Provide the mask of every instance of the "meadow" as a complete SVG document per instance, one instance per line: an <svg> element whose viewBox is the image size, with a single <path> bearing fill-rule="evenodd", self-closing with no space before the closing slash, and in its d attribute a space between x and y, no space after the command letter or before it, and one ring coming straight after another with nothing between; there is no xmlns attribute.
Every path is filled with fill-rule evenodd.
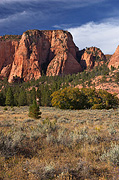
<svg viewBox="0 0 119 180"><path fill-rule="evenodd" d="M20 107L0 107L0 180L38 180L47 180L51 179L62 180L66 179L83 180L119 180L119 108L106 110L93 110L89 109L83 110L63 110L52 107L40 107L40 111L42 112L40 120L28 117L29 110L29 106L24 106Z"/></svg>

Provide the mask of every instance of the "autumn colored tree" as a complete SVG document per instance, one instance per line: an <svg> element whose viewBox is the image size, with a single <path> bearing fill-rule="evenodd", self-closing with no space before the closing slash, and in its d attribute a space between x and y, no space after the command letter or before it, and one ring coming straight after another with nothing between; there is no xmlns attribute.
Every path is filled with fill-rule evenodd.
<svg viewBox="0 0 119 180"><path fill-rule="evenodd" d="M119 100L116 96L111 94L106 91L102 90L98 90L89 88L82 88L81 91L77 88L73 88L69 87L67 88L61 89L57 91L56 91L51 95L52 99L51 101L52 105L58 107L62 109L82 109L86 108L99 109L105 109L114 108L118 106L119 104Z"/></svg>
<svg viewBox="0 0 119 180"><path fill-rule="evenodd" d="M54 106L58 107L62 109L85 109L83 108L87 107L87 99L84 93L83 93L77 88L72 88L69 87L65 88L62 90L55 91L51 96L52 97L51 104L52 102L52 106Z"/></svg>

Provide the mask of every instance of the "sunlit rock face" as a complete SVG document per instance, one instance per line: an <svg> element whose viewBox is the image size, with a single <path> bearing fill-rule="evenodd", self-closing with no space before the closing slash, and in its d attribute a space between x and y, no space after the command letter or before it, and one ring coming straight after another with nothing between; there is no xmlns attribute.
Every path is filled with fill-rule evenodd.
<svg viewBox="0 0 119 180"><path fill-rule="evenodd" d="M113 67L118 68L119 66L119 46L118 46L115 52L111 57L109 62L108 66L110 69L112 65Z"/></svg>
<svg viewBox="0 0 119 180"><path fill-rule="evenodd" d="M7 77L9 82L13 82L16 77L23 79L24 81L28 81L32 79L37 79L43 75L41 74L46 74L47 76L51 76L71 74L80 72L85 68L91 69L95 66L97 66L102 63L105 58L104 54L98 48L92 47L85 50L81 51L77 48L73 41L72 35L68 31L58 30L28 30L21 35L15 36L11 35L7 35L3 37L0 37L0 73L1 71L0 77ZM97 61L97 57L103 60L101 61Z"/></svg>

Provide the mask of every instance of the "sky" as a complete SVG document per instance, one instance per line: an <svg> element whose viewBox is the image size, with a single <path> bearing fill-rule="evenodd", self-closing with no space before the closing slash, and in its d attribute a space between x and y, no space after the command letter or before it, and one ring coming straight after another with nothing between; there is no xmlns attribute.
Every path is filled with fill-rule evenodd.
<svg viewBox="0 0 119 180"><path fill-rule="evenodd" d="M25 31L30 29L49 30L55 30L59 29L68 30L72 35L75 43L80 50L89 47L94 46L100 48L104 54L113 54L119 44L119 0L0 0L0 36L7 34L17 34L21 35Z"/></svg>

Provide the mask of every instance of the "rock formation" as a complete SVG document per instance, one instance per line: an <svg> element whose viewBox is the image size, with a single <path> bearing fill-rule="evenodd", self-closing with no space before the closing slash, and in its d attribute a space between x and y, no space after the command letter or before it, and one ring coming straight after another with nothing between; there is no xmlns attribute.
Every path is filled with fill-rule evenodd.
<svg viewBox="0 0 119 180"><path fill-rule="evenodd" d="M1 73L0 75L3 77L8 77L10 73L12 64L14 60L14 55L18 47L19 43L17 40L10 40L10 39L6 41L2 40L1 41L2 37L0 40L1 40L0 43L0 73Z"/></svg>
<svg viewBox="0 0 119 180"><path fill-rule="evenodd" d="M78 49L75 45L72 38L71 34L69 32L61 30L48 31L30 30L25 32L24 32L22 36L15 36L15 40L12 36L8 36L0 37L0 68L1 74L0 76L8 77L8 82L12 82L14 77L18 77L22 78L26 81L30 80L33 78L37 79L44 73L49 76L53 76L63 74L76 73L82 71L81 65L77 62L76 56Z"/></svg>
<svg viewBox="0 0 119 180"><path fill-rule="evenodd" d="M56 75L65 74L69 74L76 73L82 71L82 69L80 65L77 61L76 53L78 50L78 49L75 45L72 38L71 34L65 31L53 31L52 36L50 52L51 55L50 56L49 62L50 62L47 69L47 73L45 73L49 76L52 75L52 76ZM54 56L53 58L51 57Z"/></svg>
<svg viewBox="0 0 119 180"><path fill-rule="evenodd" d="M119 46L118 46L115 52L111 57L109 62L108 66L110 69L112 65L113 67L118 68L119 66Z"/></svg>
<svg viewBox="0 0 119 180"><path fill-rule="evenodd" d="M105 56L99 48L93 47L89 47L91 48L87 48L86 51L85 49L83 54L82 54L80 63L83 68L87 69L91 69L95 66L98 66L104 63L105 61L106 63L106 58Z"/></svg>
<svg viewBox="0 0 119 180"><path fill-rule="evenodd" d="M49 30L44 31L36 30L29 30L24 32L22 36L15 36L11 35L4 36L0 36L0 73L1 71L0 77L7 77L9 82L12 82L18 78L24 79L25 82L34 78L37 79L44 73L48 76L63 75L75 73L80 72L85 68L91 69L95 66L97 66L102 63L106 59L104 55L98 48L92 47L85 50L80 51L76 46L73 41L72 35L69 32L61 30Z"/></svg>

